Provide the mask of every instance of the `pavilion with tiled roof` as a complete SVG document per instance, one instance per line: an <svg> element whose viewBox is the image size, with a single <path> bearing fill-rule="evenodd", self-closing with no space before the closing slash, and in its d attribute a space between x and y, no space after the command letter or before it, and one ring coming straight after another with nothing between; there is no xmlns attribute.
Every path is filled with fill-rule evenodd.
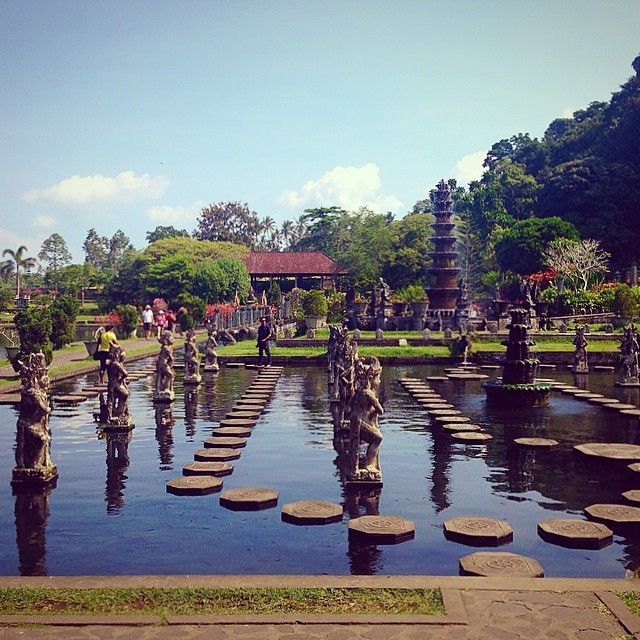
<svg viewBox="0 0 640 640"><path fill-rule="evenodd" d="M338 288L339 279L348 275L348 270L322 252L252 252L243 258L255 290L258 282L276 280L282 284L287 280L292 280L291 287L297 287L301 285L301 281L310 279L319 280L320 288Z"/></svg>

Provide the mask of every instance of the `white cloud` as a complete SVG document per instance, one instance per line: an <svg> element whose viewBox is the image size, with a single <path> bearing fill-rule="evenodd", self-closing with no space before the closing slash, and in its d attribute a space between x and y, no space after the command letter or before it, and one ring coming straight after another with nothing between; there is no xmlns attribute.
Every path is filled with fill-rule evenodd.
<svg viewBox="0 0 640 640"><path fill-rule="evenodd" d="M463 186L474 180L479 180L484 172L483 163L487 155L487 151L478 151L463 157L457 161L453 171L453 175L459 184Z"/></svg>
<svg viewBox="0 0 640 640"><path fill-rule="evenodd" d="M203 203L196 203L186 206L179 206L161 205L152 207L147 210L146 214L149 219L159 225L181 226L185 225L194 226L197 218L201 211Z"/></svg>
<svg viewBox="0 0 640 640"><path fill-rule="evenodd" d="M327 172L320 179L307 181L299 191L287 188L277 201L293 210L298 210L315 206L337 206L349 211L354 211L365 206L377 212L396 211L402 206L402 202L394 196L380 193L382 183L379 175L380 171L376 164L370 163L362 167L343 167L339 166Z"/></svg>
<svg viewBox="0 0 640 640"><path fill-rule="evenodd" d="M55 219L50 216L46 215L36 215L32 221L31 226L40 229L48 229L54 226L56 223Z"/></svg>
<svg viewBox="0 0 640 640"><path fill-rule="evenodd" d="M96 202L130 202L138 200L155 199L162 197L166 192L170 181L164 176L151 177L148 173L138 176L132 171L125 171L114 177L97 174L90 176L73 175L48 188L31 190L22 195L23 200L29 203L46 202L48 201L66 205L85 205Z"/></svg>
<svg viewBox="0 0 640 640"><path fill-rule="evenodd" d="M31 236L29 237L17 234L4 228L0 227L0 249L10 249L15 251L21 246L27 247L27 251L25 255L32 257L36 256L44 239L44 236ZM1 252L0 255L0 260L7 259L1 257Z"/></svg>

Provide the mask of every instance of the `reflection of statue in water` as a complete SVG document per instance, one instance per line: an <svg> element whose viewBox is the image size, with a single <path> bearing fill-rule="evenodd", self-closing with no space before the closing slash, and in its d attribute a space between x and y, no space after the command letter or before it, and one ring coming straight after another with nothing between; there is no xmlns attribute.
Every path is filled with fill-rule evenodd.
<svg viewBox="0 0 640 640"><path fill-rule="evenodd" d="M376 391L380 383L381 366L377 358L372 355L357 359L355 366L356 390L349 405L350 413L349 471L348 476L351 481L381 482L382 477L379 460L379 447L382 440L382 435L378 425L378 416L382 414L384 410L378 399ZM360 443L366 443L367 447L364 459L360 460Z"/></svg>
<svg viewBox="0 0 640 640"><path fill-rule="evenodd" d="M589 369L587 359L587 348L588 342L585 337L585 328L582 324L576 327L576 335L573 342L575 347L573 365L573 373L588 373Z"/></svg>
<svg viewBox="0 0 640 640"><path fill-rule="evenodd" d="M106 478L105 499L107 506L107 513L117 513L125 506L124 497L125 482L127 478L126 471L129 466L130 462L128 454L128 446L131 440L131 431L106 433L107 442L106 447L107 479Z"/></svg>
<svg viewBox="0 0 640 640"><path fill-rule="evenodd" d="M51 434L49 427L50 406L48 397L49 381L44 353L28 354L18 362L21 384L21 395L20 412L17 424L17 435L15 456L16 464L12 474L12 484L49 483L58 477L57 467L52 461L50 456Z"/></svg>
<svg viewBox="0 0 640 640"><path fill-rule="evenodd" d="M197 384L202 380L199 371L200 364L197 346L195 339L195 333L194 329L189 329L187 332L185 342L185 358L184 363L185 367L184 382L186 384Z"/></svg>
<svg viewBox="0 0 640 640"><path fill-rule="evenodd" d="M216 331L214 326L210 324L207 325L208 338L205 345L204 368L205 371L219 371L219 367L217 354L215 350L217 348L218 344L215 338L216 334Z"/></svg>
<svg viewBox="0 0 640 640"><path fill-rule="evenodd" d="M176 398L173 389L173 383L175 378L173 348L173 333L164 330L159 339L162 346L158 358L156 366L156 387L154 393L154 401L160 401L171 402Z"/></svg>
<svg viewBox="0 0 640 640"><path fill-rule="evenodd" d="M637 384L639 380L638 353L640 349L638 341L636 326L632 324L624 328L624 335L620 346L622 365L622 371L620 381L623 384Z"/></svg>
<svg viewBox="0 0 640 640"><path fill-rule="evenodd" d="M106 409L107 419L107 425L112 426L131 426L131 418L129 414L128 401L130 393L126 380L128 375L124 365L124 360L125 354L121 347L117 345L111 345L109 358L110 362L107 368L108 383L107 388L107 405Z"/></svg>

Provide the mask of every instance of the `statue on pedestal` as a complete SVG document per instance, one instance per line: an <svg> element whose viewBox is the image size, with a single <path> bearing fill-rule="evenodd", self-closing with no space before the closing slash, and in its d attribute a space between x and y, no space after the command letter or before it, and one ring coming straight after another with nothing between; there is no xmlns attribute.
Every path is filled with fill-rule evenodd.
<svg viewBox="0 0 640 640"><path fill-rule="evenodd" d="M197 345L195 339L195 333L194 329L189 329L187 332L185 342L185 354L184 363L185 367L184 382L186 384L197 384L201 382L201 376L199 372L200 363Z"/></svg>
<svg viewBox="0 0 640 640"><path fill-rule="evenodd" d="M127 383L128 373L124 365L125 353L119 345L111 344L109 357L110 361L107 367L107 375L108 379L107 386L106 415L106 423L102 426L119 428L126 427L128 428L133 426L128 406L128 400L130 393ZM103 396L101 396L101 405L104 401ZM101 418L103 417L103 411L101 406Z"/></svg>
<svg viewBox="0 0 640 640"><path fill-rule="evenodd" d="M172 347L174 340L172 332L164 331L160 336L159 341L162 346L158 358L156 366L156 386L153 397L154 401L161 402L173 402L175 398L175 394L173 388L173 384L175 377L173 347Z"/></svg>
<svg viewBox="0 0 640 640"><path fill-rule="evenodd" d="M204 369L206 371L219 371L220 368L218 362L217 354L215 350L218 345L215 336L216 332L214 326L210 324L207 325L208 338L205 346Z"/></svg>
<svg viewBox="0 0 640 640"><path fill-rule="evenodd" d="M49 418L51 410L49 400L49 381L44 353L28 354L18 362L21 384L21 395L20 412L17 424L17 436L15 456L16 464L12 473L12 485L44 484L55 480L58 476L57 467L52 461L50 456L51 434L49 427Z"/></svg>
<svg viewBox="0 0 640 640"><path fill-rule="evenodd" d="M588 373L589 371L587 356L587 348L588 342L585 337L585 326L580 325L576 327L576 335L573 342L575 348L573 366L573 373Z"/></svg>
<svg viewBox="0 0 640 640"><path fill-rule="evenodd" d="M639 376L638 353L640 349L635 325L631 324L624 328L624 335L620 346L622 365L622 370L620 380L620 384L635 385L639 383Z"/></svg>
<svg viewBox="0 0 640 640"><path fill-rule="evenodd" d="M349 470L348 479L353 482L381 483L382 477L379 460L379 447L382 440L382 434L378 425L378 416L382 414L384 410L377 396L377 389L380 383L381 367L379 360L372 355L356 359L355 368L356 390L349 404L350 414ZM360 458L360 448L362 442L368 445L363 459Z"/></svg>

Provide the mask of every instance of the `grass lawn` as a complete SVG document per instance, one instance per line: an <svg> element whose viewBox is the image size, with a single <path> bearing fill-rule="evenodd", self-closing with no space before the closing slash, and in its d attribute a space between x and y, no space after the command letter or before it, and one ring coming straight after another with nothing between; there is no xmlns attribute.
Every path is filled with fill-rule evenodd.
<svg viewBox="0 0 640 640"><path fill-rule="evenodd" d="M640 619L640 592L636 591L626 591L624 592L616 592L616 594L627 606L632 613Z"/></svg>
<svg viewBox="0 0 640 640"><path fill-rule="evenodd" d="M184 588L158 589L151 588L131 589L52 589L0 588L0 615L104 615L127 614L152 615L219 614L405 614L442 615L444 610L440 589L330 588Z"/></svg>

